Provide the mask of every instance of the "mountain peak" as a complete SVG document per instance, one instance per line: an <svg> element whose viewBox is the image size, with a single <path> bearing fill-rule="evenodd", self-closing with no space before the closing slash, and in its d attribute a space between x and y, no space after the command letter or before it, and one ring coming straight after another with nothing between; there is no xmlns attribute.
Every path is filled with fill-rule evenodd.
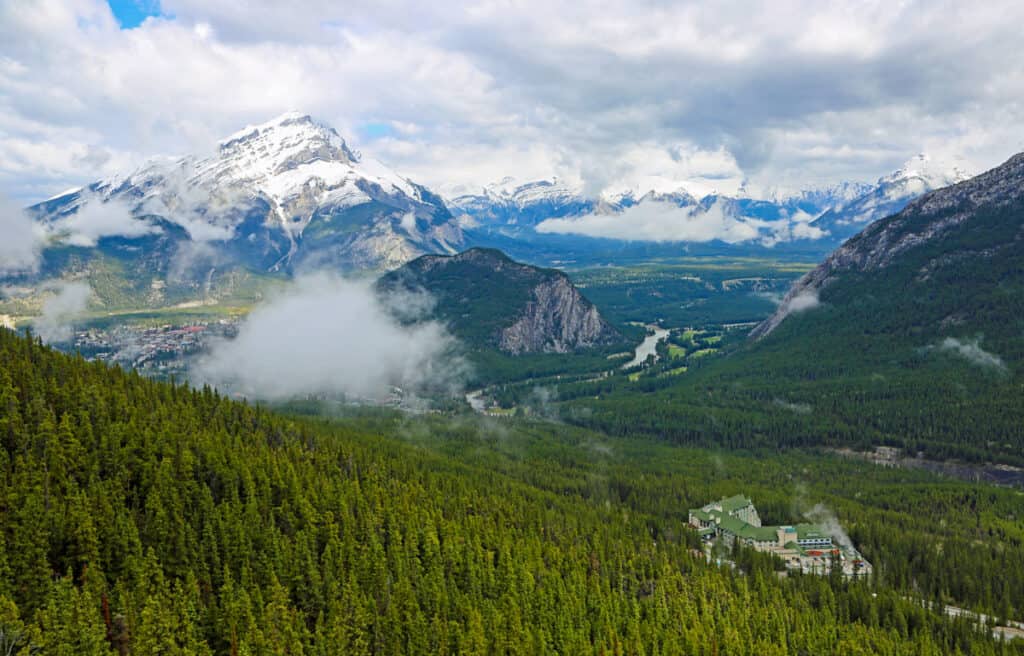
<svg viewBox="0 0 1024 656"><path fill-rule="evenodd" d="M304 113L288 112L261 124L251 125L218 142L216 152L206 157L154 158L128 175L117 175L89 186L87 192L70 192L36 207L41 220L59 223L91 202L124 201L136 216L157 217L186 231L190 240L218 242L244 265L276 271L304 257L319 264L335 263L342 268L396 267L424 252L452 252L463 236L444 204L435 195L372 158L362 159L333 128Z"/></svg>
<svg viewBox="0 0 1024 656"><path fill-rule="evenodd" d="M313 161L339 162L352 165L360 160L359 155L348 148L343 138L331 127L314 119L310 115L297 112L288 112L261 124L248 126L220 141L219 146L221 156L240 160L251 166L258 165L272 173L282 172Z"/></svg>
<svg viewBox="0 0 1024 656"><path fill-rule="evenodd" d="M317 124L310 115L295 111L290 111L282 114L262 123L256 124L250 124L219 141L221 145L229 144L234 141L249 138L259 133L279 127L291 125L305 125L313 127L317 127Z"/></svg>
<svg viewBox="0 0 1024 656"><path fill-rule="evenodd" d="M951 186L970 179L966 162L962 157L937 158L925 153L919 153L905 162L900 168L878 179L874 186L865 189L863 194L846 203L827 211L814 222L815 226L827 232L837 241L841 241L855 234L863 227L879 219L899 212L910 202L931 191Z"/></svg>
<svg viewBox="0 0 1024 656"><path fill-rule="evenodd" d="M960 182L970 178L972 174L967 169L966 163L962 157L942 158L937 158L925 153L919 153L907 161L898 169L892 173L879 179L879 184L898 183L907 180L918 179L926 183L932 188L937 188Z"/></svg>

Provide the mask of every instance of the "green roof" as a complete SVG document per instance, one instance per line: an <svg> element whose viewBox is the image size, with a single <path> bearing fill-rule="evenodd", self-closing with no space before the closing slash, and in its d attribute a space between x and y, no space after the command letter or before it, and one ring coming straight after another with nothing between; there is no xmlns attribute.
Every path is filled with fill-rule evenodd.
<svg viewBox="0 0 1024 656"><path fill-rule="evenodd" d="M728 513L736 511L747 506L752 505L752 501L748 498L742 495L734 495L734 496L722 499L719 503L721 506L724 512Z"/></svg>
<svg viewBox="0 0 1024 656"><path fill-rule="evenodd" d="M699 519L703 521L711 521L712 517L709 513L704 511L703 509L698 508L696 509L690 509L689 512L693 515Z"/></svg>
<svg viewBox="0 0 1024 656"><path fill-rule="evenodd" d="M719 526L725 530L741 538L759 541L773 541L777 540L776 531L774 527L757 527L747 523L735 517L729 516L722 516Z"/></svg>
<svg viewBox="0 0 1024 656"><path fill-rule="evenodd" d="M704 522L716 522L721 529L743 539L765 542L774 542L778 540L778 530L783 529L791 536L795 531L797 540L831 539L831 535L822 526L815 524L802 524L778 526L755 526L731 514L752 504L750 499L742 495L736 495L719 500L702 508L690 509L689 512L695 517ZM722 510L715 508L704 510L711 506L720 506Z"/></svg>

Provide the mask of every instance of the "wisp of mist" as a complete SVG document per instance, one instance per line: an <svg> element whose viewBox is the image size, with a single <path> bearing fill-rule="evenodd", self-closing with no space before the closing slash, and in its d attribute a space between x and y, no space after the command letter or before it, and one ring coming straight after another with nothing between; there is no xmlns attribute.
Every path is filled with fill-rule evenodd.
<svg viewBox="0 0 1024 656"><path fill-rule="evenodd" d="M370 282L357 282L322 273L301 277L265 304L255 309L240 327L237 338L213 344L209 353L198 360L190 372L193 383L207 383L250 397L271 400L324 395L380 399L392 386L419 393L453 393L459 389L468 369L463 358L457 354L457 342L440 323L433 321L410 322L405 311L400 319L391 307L403 299L380 299ZM402 308L421 310L430 304L418 298L406 298Z"/></svg>

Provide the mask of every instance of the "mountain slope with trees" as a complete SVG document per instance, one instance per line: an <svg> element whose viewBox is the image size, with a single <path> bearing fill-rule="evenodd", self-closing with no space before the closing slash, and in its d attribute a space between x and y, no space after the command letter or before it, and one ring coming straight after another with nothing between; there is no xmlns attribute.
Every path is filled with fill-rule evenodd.
<svg viewBox="0 0 1024 656"><path fill-rule="evenodd" d="M360 429L288 418L221 397L211 389L193 390L68 356L0 330L0 631L14 653L135 654L248 654L723 653L1020 653L964 622L942 618L891 591L872 596L863 585L811 576L779 582L767 561L743 559L746 575L706 566L692 556L686 533L653 538L645 515L534 486Z"/></svg>
<svg viewBox="0 0 1024 656"><path fill-rule="evenodd" d="M1024 155L1018 155L1003 165L973 179L923 196L899 213L875 223L843 245L793 287L774 316L754 330L752 343L738 344L727 356L702 363L702 367L679 379L652 381L645 391L604 380L601 389L560 390L564 399L575 395L588 411L574 414L581 422L610 431L658 434L677 441L702 444L799 446L814 445L852 446L889 445L941 459L992 460L1024 466L1024 403L1024 192ZM603 392L601 401L583 401Z"/></svg>

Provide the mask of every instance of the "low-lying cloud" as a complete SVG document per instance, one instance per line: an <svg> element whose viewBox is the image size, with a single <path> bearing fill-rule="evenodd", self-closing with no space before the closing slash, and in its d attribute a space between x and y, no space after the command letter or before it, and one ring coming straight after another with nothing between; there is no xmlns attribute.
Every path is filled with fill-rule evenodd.
<svg viewBox="0 0 1024 656"><path fill-rule="evenodd" d="M169 282L178 283L189 280L193 280L199 275L211 275L213 270L226 259L225 254L207 242L198 242L189 240L178 243L167 269L167 278ZM210 289L206 289L203 293L209 293Z"/></svg>
<svg viewBox="0 0 1024 656"><path fill-rule="evenodd" d="M996 354L986 351L980 347L980 340L976 338L972 340L962 340L948 336L937 346L940 350L952 353L979 367L1003 371L1007 370L1003 360Z"/></svg>
<svg viewBox="0 0 1024 656"><path fill-rule="evenodd" d="M774 405L797 414L800 415L809 415L812 411L812 407L806 403L792 402L777 398L773 400Z"/></svg>
<svg viewBox="0 0 1024 656"><path fill-rule="evenodd" d="M234 231L233 227L252 207L252 198L241 188L224 187L213 189L191 184L190 180L196 173L194 165L189 159L177 162L151 165L160 175L161 194L147 198L140 208L141 212L158 215L182 227L194 242L222 241L232 238Z"/></svg>
<svg viewBox="0 0 1024 656"><path fill-rule="evenodd" d="M636 241L671 242L681 241L700 242L719 240L729 243L736 243L758 239L759 229L751 223L729 216L716 204L706 210L700 207L680 207L670 202L656 201L645 201L615 214L590 214L583 217L546 219L537 226L537 231L542 233L577 234L594 237Z"/></svg>
<svg viewBox="0 0 1024 656"><path fill-rule="evenodd" d="M812 289L808 289L802 291L784 302L786 306L787 314L797 313L813 309L819 306L820 302L817 291Z"/></svg>
<svg viewBox="0 0 1024 656"><path fill-rule="evenodd" d="M4 196L0 194L0 256L0 274L20 273L34 271L38 266L41 244L41 233L28 214Z"/></svg>
<svg viewBox="0 0 1024 656"><path fill-rule="evenodd" d="M86 282L57 282L51 288L57 292L42 304L42 314L33 324L34 331L44 342L51 343L69 342L73 334L73 324L85 311L92 293L91 287Z"/></svg>
<svg viewBox="0 0 1024 656"><path fill-rule="evenodd" d="M768 221L736 214L725 204L717 202L708 207L698 206L681 207L671 202L647 200L616 213L594 213L579 217L547 219L538 224L537 231L542 233L575 234L593 237L633 241L702 243L716 240L731 244L746 242L756 242L769 246L798 239L817 239L828 234L803 220L803 216L775 221Z"/></svg>
<svg viewBox="0 0 1024 656"><path fill-rule="evenodd" d="M118 236L128 238L135 238L158 232L161 230L147 221L134 216L130 205L126 202L117 199L105 201L96 195L86 197L75 213L55 221L51 229L57 238L71 245L83 247L94 247L101 238Z"/></svg>
<svg viewBox="0 0 1024 656"><path fill-rule="evenodd" d="M299 279L266 304L254 310L240 328L236 339L219 343L192 368L194 382L207 382L251 397L275 400L314 395L342 395L360 398L382 398L392 386L416 393L452 392L460 388L468 367L456 351L457 343L439 322L402 323L389 311L368 282L355 282L322 273Z"/></svg>
<svg viewBox="0 0 1024 656"><path fill-rule="evenodd" d="M804 213L800 213L788 219L769 222L767 226L767 233L761 239L761 243L766 246L773 246L777 244L800 240L816 240L824 238L829 232L814 225L805 219L808 215Z"/></svg>
<svg viewBox="0 0 1024 656"><path fill-rule="evenodd" d="M146 171L157 176L163 193L149 197L140 203L116 196L106 197L99 193L85 192L72 213L55 219L46 226L45 233L48 237L74 246L94 247L100 239L107 237L137 238L161 232L162 228L149 220L148 215L158 216L183 228L192 242L199 244L230 239L233 235L233 226L252 208L252 199L239 189L210 189L189 185L188 178L195 170L186 163L177 162L170 164L151 163Z"/></svg>

